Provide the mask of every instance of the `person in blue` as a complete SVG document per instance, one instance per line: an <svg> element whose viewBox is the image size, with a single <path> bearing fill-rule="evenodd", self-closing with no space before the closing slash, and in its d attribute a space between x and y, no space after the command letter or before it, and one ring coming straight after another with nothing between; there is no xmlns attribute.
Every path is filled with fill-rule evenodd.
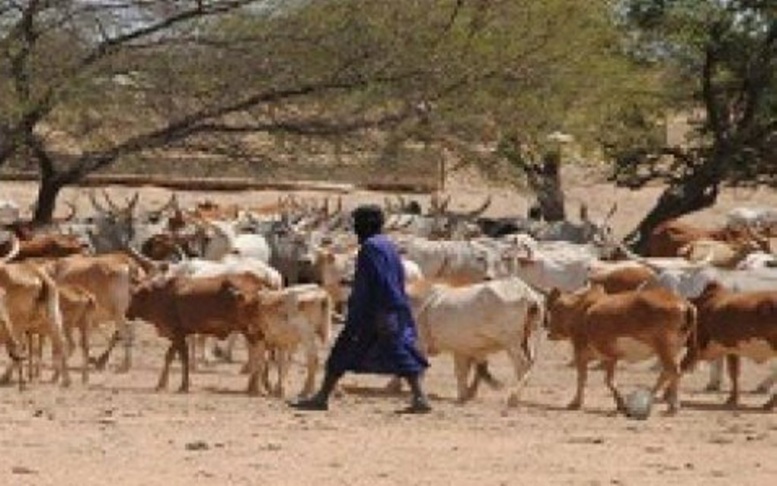
<svg viewBox="0 0 777 486"><path fill-rule="evenodd" d="M290 403L292 407L301 410L327 410L329 397L340 378L347 372L396 375L404 378L409 384L412 394L411 405L402 411L409 413L426 413L432 409L422 388L421 376L430 363L416 348L417 332L408 297L405 292L405 276L400 256L393 242L382 233L384 217L381 207L374 205L364 205L356 208L352 213L353 225L360 247L357 258L352 290L348 303L348 310L346 322L333 347L326 363L326 370L323 382L318 392L309 398Z"/></svg>

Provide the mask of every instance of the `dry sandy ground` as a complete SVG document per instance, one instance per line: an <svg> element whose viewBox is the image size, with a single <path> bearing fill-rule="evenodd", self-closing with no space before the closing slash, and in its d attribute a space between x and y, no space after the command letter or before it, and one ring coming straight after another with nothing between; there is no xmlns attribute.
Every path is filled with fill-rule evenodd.
<svg viewBox="0 0 777 486"><path fill-rule="evenodd" d="M742 410L723 409L724 394L701 393L706 373L698 372L682 381L683 409L678 416L664 417L660 403L648 421L635 421L615 414L600 371L591 372L584 411L563 410L573 393L575 374L567 365L569 349L567 345L543 342L537 363L518 408L506 408L507 391L483 389L472 403L457 405L451 360L445 356L434 358L426 382L435 410L427 416L404 416L393 413L404 405L407 397L382 394L383 378L352 375L344 380L347 394L334 400L328 413L297 413L272 397L249 398L242 393L247 383L235 364L221 364L196 372L189 395L175 394L179 376L176 368L170 392L153 392L166 345L148 325L139 324L134 368L126 375L110 370L93 374L89 386L81 385L76 377L70 390L39 382L20 392L14 388L0 389L0 485L224 485L229 484L408 485L595 484L774 484L777 472L777 415L756 410L767 397L744 394ZM620 204L614 223L624 233L656 198L657 188L634 193L579 179L569 192L571 202L587 200L594 215L604 214L614 200ZM720 221L726 210L736 205L775 204L777 196L770 192L726 193L718 206L693 218L709 224ZM625 393L641 384L652 384L656 374L646 366L623 366L618 377ZM526 199L503 190L496 193L492 214L525 213ZM249 205L274 200L278 193L209 194L214 199ZM461 183L454 186L455 202L470 208L488 191ZM0 194L28 202L33 194L31 185L0 183ZM744 376L744 388L749 391L767 369L748 364ZM143 204L156 204L166 200L167 190L143 189ZM493 368L505 380L511 377L506 359L497 355ZM348 204L383 196L358 192L347 197ZM296 367L292 391L299 389L300 373ZM185 194L184 204L204 195ZM111 191L119 197L128 191L117 188ZM80 363L76 354L70 364Z"/></svg>

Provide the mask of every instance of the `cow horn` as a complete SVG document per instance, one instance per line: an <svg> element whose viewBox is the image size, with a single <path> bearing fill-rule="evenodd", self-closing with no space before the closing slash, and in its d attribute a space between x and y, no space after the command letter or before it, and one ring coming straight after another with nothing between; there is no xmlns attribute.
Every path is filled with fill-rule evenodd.
<svg viewBox="0 0 777 486"><path fill-rule="evenodd" d="M11 248L9 252L4 256L0 260L0 264L4 264L11 261L16 258L20 251L20 243L19 239L15 234L11 232Z"/></svg>
<svg viewBox="0 0 777 486"><path fill-rule="evenodd" d="M126 245L125 250L128 256L135 260L146 273L151 274L159 273L163 267L162 263L156 261L139 252L133 247L130 245Z"/></svg>
<svg viewBox="0 0 777 486"><path fill-rule="evenodd" d="M99 203L97 199L94 191L89 191L88 193L88 197L93 207L97 212L102 213L106 213L110 212L103 206Z"/></svg>
<svg viewBox="0 0 777 486"><path fill-rule="evenodd" d="M439 210L441 213L446 212L451 201L452 195L448 195L448 196L444 198L440 205Z"/></svg>
<svg viewBox="0 0 777 486"><path fill-rule="evenodd" d="M133 195L128 201L125 209L130 211L131 212L133 211L139 200L139 191L135 191Z"/></svg>
<svg viewBox="0 0 777 486"><path fill-rule="evenodd" d="M110 207L112 211L117 212L121 210L119 208L110 197L106 189L102 189L101 193L103 197Z"/></svg>
<svg viewBox="0 0 777 486"><path fill-rule="evenodd" d="M487 197L481 205L481 206L472 211L464 214L465 218L472 219L476 218L483 214L490 206L492 202L492 198L490 194Z"/></svg>
<svg viewBox="0 0 777 486"><path fill-rule="evenodd" d="M628 259L634 261L643 265L658 273L662 272L664 268L633 252L625 245L620 242L616 244L618 248Z"/></svg>
<svg viewBox="0 0 777 486"><path fill-rule="evenodd" d="M590 222L589 215L588 207L586 203L581 203L580 206L579 214L579 218L581 222Z"/></svg>
<svg viewBox="0 0 777 486"><path fill-rule="evenodd" d="M69 214L63 217L58 219L57 222L68 222L73 220L76 214L76 208L74 203L72 202L65 202L65 204L70 210Z"/></svg>
<svg viewBox="0 0 777 486"><path fill-rule="evenodd" d="M608 212L604 219L604 223L607 223L616 212L618 208L618 206L617 202L618 201L614 202L611 208Z"/></svg>

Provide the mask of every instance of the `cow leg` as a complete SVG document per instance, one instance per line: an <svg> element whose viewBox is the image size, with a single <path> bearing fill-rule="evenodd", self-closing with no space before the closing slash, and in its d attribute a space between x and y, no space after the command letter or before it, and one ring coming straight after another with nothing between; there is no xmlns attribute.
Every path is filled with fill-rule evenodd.
<svg viewBox="0 0 777 486"><path fill-rule="evenodd" d="M176 336L174 341L179 350L182 366L182 380L181 385L178 391L180 393L188 393L190 386L190 368L189 350L185 336Z"/></svg>
<svg viewBox="0 0 777 486"><path fill-rule="evenodd" d="M196 372L198 368L198 360L197 345L196 341L198 335L193 334L186 337L186 344L189 354L191 358L191 370Z"/></svg>
<svg viewBox="0 0 777 486"><path fill-rule="evenodd" d="M769 375L765 379L761 381L755 389L755 393L765 394L769 392L769 390L777 384L777 366L773 366Z"/></svg>
<svg viewBox="0 0 777 486"><path fill-rule="evenodd" d="M134 337L134 322L128 320L122 316L119 325L119 330L124 349L124 359L122 365L116 370L120 373L127 373L131 367L132 357L132 348Z"/></svg>
<svg viewBox="0 0 777 486"><path fill-rule="evenodd" d="M305 349L307 369L307 374L305 383L300 396L305 397L309 396L315 390L315 377L319 366L317 349L314 341L315 337L311 336L312 340L306 344Z"/></svg>
<svg viewBox="0 0 777 486"><path fill-rule="evenodd" d="M740 357L734 354L725 356L728 367L728 372L731 383L731 390L728 398L726 402L726 406L733 408L737 407L739 403L739 380L741 361Z"/></svg>
<svg viewBox="0 0 777 486"><path fill-rule="evenodd" d="M527 348L520 346L515 347L509 347L506 351L514 369L516 382L508 400L508 406L517 406L518 404L520 391L524 386L530 375L532 364L531 354Z"/></svg>
<svg viewBox="0 0 777 486"><path fill-rule="evenodd" d="M675 414L679 409L679 395L678 395L680 375L680 367L677 362L675 357L671 351L671 347L668 344L659 346L657 350L658 356L663 368L652 390L652 396L655 397L666 385L666 398L668 406L667 411L668 414Z"/></svg>
<svg viewBox="0 0 777 486"><path fill-rule="evenodd" d="M67 353L65 341L61 336L55 336L51 338L52 353L55 358L56 367L61 375L61 387L69 387L71 383L69 369L67 363Z"/></svg>
<svg viewBox="0 0 777 486"><path fill-rule="evenodd" d="M91 323L87 322L80 327L80 344L82 352L83 361L82 370L82 384L86 385L89 381L89 348L90 340L89 342L90 335Z"/></svg>
<svg viewBox="0 0 777 486"><path fill-rule="evenodd" d="M582 351L576 347L574 359L577 375L576 393L572 401L568 404L567 408L571 410L576 410L581 408L584 400L584 391L587 379L588 367L588 360Z"/></svg>
<svg viewBox="0 0 777 486"><path fill-rule="evenodd" d="M175 342L171 342L165 355L165 362L156 387L156 390L159 391L166 389L168 384L170 366L177 352L177 347Z"/></svg>
<svg viewBox="0 0 777 486"><path fill-rule="evenodd" d="M777 407L777 393L774 393L769 401L768 401L764 404L762 408L766 411L770 411Z"/></svg>
<svg viewBox="0 0 777 486"><path fill-rule="evenodd" d="M260 374L266 366L264 355L265 350L263 341L255 338L249 338L247 335L248 357L247 363L248 373L248 383L247 394L251 396L259 396L259 380Z"/></svg>
<svg viewBox="0 0 777 486"><path fill-rule="evenodd" d="M708 392L712 392L721 391L722 387L722 381L724 364L724 360L722 357L710 362L709 379L704 390Z"/></svg>
<svg viewBox="0 0 777 486"><path fill-rule="evenodd" d="M626 408L623 399L616 386L614 377L617 363L617 360L613 359L601 360L605 373L605 384L610 391L616 404L616 409L620 412L625 412Z"/></svg>
<svg viewBox="0 0 777 486"><path fill-rule="evenodd" d="M386 385L384 389L388 392L393 394L397 394L401 393L402 389L402 379L397 376L393 376Z"/></svg>
<svg viewBox="0 0 777 486"><path fill-rule="evenodd" d="M463 403L470 399L468 383L469 373L472 364L472 360L469 357L458 354L454 354L454 369L457 381L458 393L458 402Z"/></svg>
<svg viewBox="0 0 777 486"><path fill-rule="evenodd" d="M107 347L105 351L97 358L94 361L95 368L99 371L101 371L105 369L111 353L120 339L120 335L118 330L112 334Z"/></svg>

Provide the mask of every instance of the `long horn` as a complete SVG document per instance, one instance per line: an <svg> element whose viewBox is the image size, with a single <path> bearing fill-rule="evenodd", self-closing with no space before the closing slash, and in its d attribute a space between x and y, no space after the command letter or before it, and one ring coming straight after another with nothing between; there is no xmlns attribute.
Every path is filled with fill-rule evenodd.
<svg viewBox="0 0 777 486"><path fill-rule="evenodd" d="M492 202L492 198L489 194L481 206L474 210L464 214L465 218L470 218L468 219L476 218L483 214L490 206Z"/></svg>
<svg viewBox="0 0 777 486"><path fill-rule="evenodd" d="M125 209L129 210L131 212L133 211L139 200L139 191L135 191L133 195L128 201Z"/></svg>
<svg viewBox="0 0 777 486"><path fill-rule="evenodd" d="M604 223L607 223L610 219L616 212L618 208L618 206L617 202L618 201L614 202L611 208L607 214L604 219Z"/></svg>
<svg viewBox="0 0 777 486"><path fill-rule="evenodd" d="M154 274L160 271L162 267L161 263L154 260L139 252L133 247L130 245L126 245L125 248L126 254L136 261L146 273L150 274Z"/></svg>
<svg viewBox="0 0 777 486"><path fill-rule="evenodd" d="M76 214L76 208L74 203L72 202L65 202L65 205L70 209L70 213L63 217L57 219L56 222L68 222L73 220Z"/></svg>
<svg viewBox="0 0 777 486"><path fill-rule="evenodd" d="M10 233L11 235L11 248L9 252L4 256L0 260L0 264L4 264L11 261L16 258L20 251L20 242L18 237L14 233Z"/></svg>
<svg viewBox="0 0 777 486"><path fill-rule="evenodd" d="M110 206L111 210L117 212L121 210L119 208L110 197L106 189L102 189L101 193L102 193L103 197L108 204Z"/></svg>
<svg viewBox="0 0 777 486"><path fill-rule="evenodd" d="M93 207L97 212L102 213L106 213L111 212L105 208L101 203L99 203L97 199L94 191L89 191L88 193L88 197Z"/></svg>
<svg viewBox="0 0 777 486"><path fill-rule="evenodd" d="M442 213L446 211L451 201L452 195L448 195L440 204L439 208L439 212Z"/></svg>

